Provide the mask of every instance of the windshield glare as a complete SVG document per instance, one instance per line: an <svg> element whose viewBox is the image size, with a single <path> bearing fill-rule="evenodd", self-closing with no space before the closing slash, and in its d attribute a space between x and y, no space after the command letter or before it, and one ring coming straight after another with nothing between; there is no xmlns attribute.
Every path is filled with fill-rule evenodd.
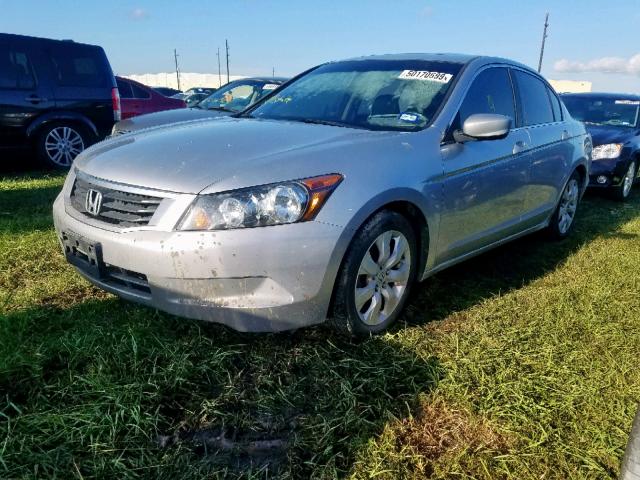
<svg viewBox="0 0 640 480"><path fill-rule="evenodd" d="M637 125L640 101L632 100L604 98L594 98L562 97L565 105L573 117L577 120L590 124L629 127L634 127Z"/></svg>
<svg viewBox="0 0 640 480"><path fill-rule="evenodd" d="M237 112L241 111L275 89L279 85L262 82L238 83L234 82L222 87L211 95L201 101L198 105L199 108L208 109L219 109Z"/></svg>
<svg viewBox="0 0 640 480"><path fill-rule="evenodd" d="M436 113L462 65L456 63L444 62L380 60L362 60L335 63L322 66L303 76L251 111L252 116L258 118L324 123L348 127L376 130L398 130L415 131L426 127Z"/></svg>

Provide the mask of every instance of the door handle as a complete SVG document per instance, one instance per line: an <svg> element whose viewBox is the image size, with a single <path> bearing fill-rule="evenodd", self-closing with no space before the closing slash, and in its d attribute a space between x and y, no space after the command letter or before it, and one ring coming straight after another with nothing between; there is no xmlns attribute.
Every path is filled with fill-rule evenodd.
<svg viewBox="0 0 640 480"><path fill-rule="evenodd" d="M569 137L569 132L566 130L565 129L562 133L561 138L563 141L568 139Z"/></svg>
<svg viewBox="0 0 640 480"><path fill-rule="evenodd" d="M520 153L526 149L527 147L527 143L523 141L517 141L514 146L512 152L514 155Z"/></svg>
<svg viewBox="0 0 640 480"><path fill-rule="evenodd" d="M25 97L25 101L27 101L36 104L42 102L46 102L47 100L46 98L42 98L36 95L31 95L27 97Z"/></svg>

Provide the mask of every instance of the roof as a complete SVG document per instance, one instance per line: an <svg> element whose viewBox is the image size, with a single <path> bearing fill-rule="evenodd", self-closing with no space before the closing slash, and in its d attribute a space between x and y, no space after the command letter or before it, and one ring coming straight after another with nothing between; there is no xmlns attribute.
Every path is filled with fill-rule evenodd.
<svg viewBox="0 0 640 480"><path fill-rule="evenodd" d="M565 93L560 95L563 97L594 98L603 98L615 100L627 99L630 100L636 100L640 101L640 95L636 94L622 93L598 92L589 92L587 93Z"/></svg>
<svg viewBox="0 0 640 480"><path fill-rule="evenodd" d="M102 48L97 45L90 44L78 42L70 39L54 39L43 37L39 37L26 35L12 34L4 33L0 33L0 38L4 37L5 38L25 39L33 41L43 41L60 43L80 45L85 46Z"/></svg>
<svg viewBox="0 0 640 480"><path fill-rule="evenodd" d="M244 78L235 80L236 81L249 81L272 82L278 82L283 83L290 79L283 77L246 77L248 78Z"/></svg>

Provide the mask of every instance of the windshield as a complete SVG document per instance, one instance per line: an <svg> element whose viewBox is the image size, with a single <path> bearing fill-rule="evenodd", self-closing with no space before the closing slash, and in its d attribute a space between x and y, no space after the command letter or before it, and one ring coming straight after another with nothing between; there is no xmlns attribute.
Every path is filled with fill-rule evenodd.
<svg viewBox="0 0 640 480"><path fill-rule="evenodd" d="M375 130L399 130L414 131L426 127L435 115L461 66L457 63L441 62L387 60L362 60L335 63L324 65L303 76L251 111L250 115L257 118L289 120Z"/></svg>
<svg viewBox="0 0 640 480"><path fill-rule="evenodd" d="M278 87L279 84L255 81L244 82L240 81L230 83L222 87L212 94L200 102L197 106L203 109L214 109L235 112L240 112L258 100Z"/></svg>
<svg viewBox="0 0 640 480"><path fill-rule="evenodd" d="M571 114L575 119L589 124L628 127L636 127L638 120L638 114L640 105L640 101L632 100L608 98L580 97L564 96L563 101Z"/></svg>

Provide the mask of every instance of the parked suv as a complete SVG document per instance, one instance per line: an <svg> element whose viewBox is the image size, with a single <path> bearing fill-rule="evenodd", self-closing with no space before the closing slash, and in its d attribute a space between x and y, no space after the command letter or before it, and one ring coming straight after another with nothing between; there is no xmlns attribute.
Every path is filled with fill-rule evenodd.
<svg viewBox="0 0 640 480"><path fill-rule="evenodd" d="M640 96L628 94L598 93L583 93L581 94L563 94L562 98L567 108L574 118L585 123L587 130L592 135L593 147L593 162L590 174L590 187L607 190L616 200L625 201L630 196L634 183L640 180Z"/></svg>
<svg viewBox="0 0 640 480"><path fill-rule="evenodd" d="M113 73L104 51L101 47L73 42L7 34L0 34L0 150L33 147L43 164L57 168L68 168L75 157L87 147L109 134L114 123L120 119L120 100Z"/></svg>
<svg viewBox="0 0 640 480"><path fill-rule="evenodd" d="M91 282L123 297L180 315L223 323L240 330L260 331L289 329L331 320L335 327L350 334L367 335L383 331L399 317L413 284L443 269L506 242L543 228L559 240L570 234L588 178L591 145L583 123L573 120L547 82L526 66L505 59L445 54L411 54L368 57L324 64L300 76L239 115L219 119L158 128L113 138L80 155L54 205L54 225L67 259Z"/></svg>

